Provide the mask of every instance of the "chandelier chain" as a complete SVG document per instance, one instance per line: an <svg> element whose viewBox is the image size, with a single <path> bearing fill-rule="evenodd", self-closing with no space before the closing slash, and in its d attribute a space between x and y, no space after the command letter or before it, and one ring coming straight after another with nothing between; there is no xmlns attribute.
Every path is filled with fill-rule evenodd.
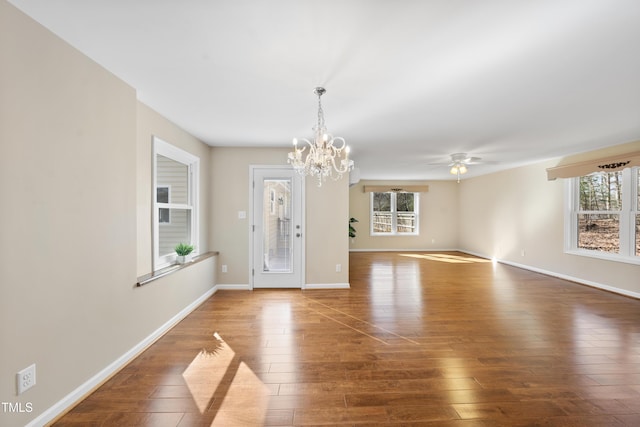
<svg viewBox="0 0 640 427"><path fill-rule="evenodd" d="M321 100L321 93L319 93L318 96L318 129L322 129L325 127L324 114L322 107Z"/></svg>

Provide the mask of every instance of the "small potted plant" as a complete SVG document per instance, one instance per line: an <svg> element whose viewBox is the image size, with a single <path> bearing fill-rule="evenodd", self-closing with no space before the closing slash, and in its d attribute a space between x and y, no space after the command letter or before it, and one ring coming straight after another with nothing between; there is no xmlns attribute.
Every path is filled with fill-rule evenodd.
<svg viewBox="0 0 640 427"><path fill-rule="evenodd" d="M177 255L177 262L180 264L184 264L192 260L192 253L194 249L194 246L183 243L179 243L175 248L175 251Z"/></svg>

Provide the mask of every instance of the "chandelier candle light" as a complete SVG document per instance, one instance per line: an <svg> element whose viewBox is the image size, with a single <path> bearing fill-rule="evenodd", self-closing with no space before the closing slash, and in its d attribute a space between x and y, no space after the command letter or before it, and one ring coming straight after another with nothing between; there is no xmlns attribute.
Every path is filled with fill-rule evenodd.
<svg viewBox="0 0 640 427"><path fill-rule="evenodd" d="M318 97L318 114L316 126L312 128L314 132L314 141L312 142L305 138L300 139L305 145L301 148L298 147L298 138L293 139L294 150L288 154L288 161L299 174L303 176L309 175L318 178L318 187L322 187L322 182L328 177L337 180L341 178L343 174L352 170L354 166L354 162L349 159L349 149L343 137L335 137L327 132L321 102L321 97L326 91L323 87L318 87L313 91ZM308 149L310 149L303 160L303 153Z"/></svg>

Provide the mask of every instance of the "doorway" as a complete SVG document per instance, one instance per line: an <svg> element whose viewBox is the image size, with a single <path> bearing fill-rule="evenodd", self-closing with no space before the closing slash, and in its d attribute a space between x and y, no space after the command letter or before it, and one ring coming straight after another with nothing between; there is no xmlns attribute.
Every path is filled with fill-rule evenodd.
<svg viewBox="0 0 640 427"><path fill-rule="evenodd" d="M252 198L251 215L252 221L251 230L251 266L250 279L252 288L302 288L304 275L304 228L303 213L304 199L302 179L293 169L281 166L274 167L266 166L250 166Z"/></svg>

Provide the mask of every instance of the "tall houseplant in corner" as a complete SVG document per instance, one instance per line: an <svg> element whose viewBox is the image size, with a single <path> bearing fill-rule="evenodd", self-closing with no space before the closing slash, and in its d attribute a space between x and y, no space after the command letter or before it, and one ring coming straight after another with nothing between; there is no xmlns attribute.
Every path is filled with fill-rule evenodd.
<svg viewBox="0 0 640 427"><path fill-rule="evenodd" d="M351 217L349 220L349 236L351 240L355 239L356 235L356 230L353 226L352 224L358 222L360 222L355 218Z"/></svg>

